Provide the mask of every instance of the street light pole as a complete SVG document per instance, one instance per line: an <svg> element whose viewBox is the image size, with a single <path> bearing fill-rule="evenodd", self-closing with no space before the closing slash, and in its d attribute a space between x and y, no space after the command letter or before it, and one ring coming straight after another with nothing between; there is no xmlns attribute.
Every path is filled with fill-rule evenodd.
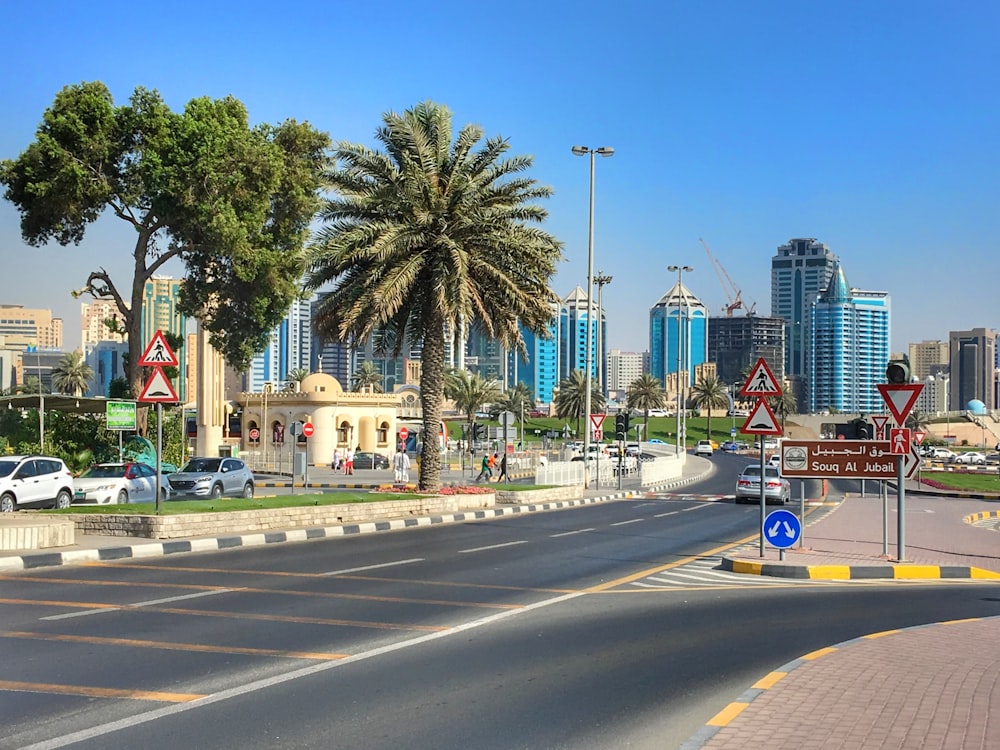
<svg viewBox="0 0 1000 750"><path fill-rule="evenodd" d="M607 398L606 375L605 371L606 367L606 358L603 348L605 342L602 330L603 326L603 287L612 281L614 277L604 274L600 269L594 279L598 292L597 336L596 353L598 358L597 369L599 386L602 394Z"/></svg>
<svg viewBox="0 0 1000 750"><path fill-rule="evenodd" d="M677 309L677 369L676 373L677 379L677 402L676 427L677 433L675 443L675 455L679 455L681 451L682 421L681 415L682 407L682 391L681 370L683 365L682 348L682 342L683 336L681 320L681 297L684 297L682 282L682 276L684 272L692 272L694 267L686 266L671 265L666 268L670 272L677 272L678 276L677 289L678 298Z"/></svg>
<svg viewBox="0 0 1000 750"><path fill-rule="evenodd" d="M574 155L580 156L589 155L590 159L589 186L589 218L587 284L587 320L585 362L585 408L587 421L584 434L584 487L589 487L590 425L592 379L593 305L592 301L593 293L594 200L595 155L599 154L604 157L610 157L615 153L612 147L604 146L594 149L583 146L573 146L571 150Z"/></svg>

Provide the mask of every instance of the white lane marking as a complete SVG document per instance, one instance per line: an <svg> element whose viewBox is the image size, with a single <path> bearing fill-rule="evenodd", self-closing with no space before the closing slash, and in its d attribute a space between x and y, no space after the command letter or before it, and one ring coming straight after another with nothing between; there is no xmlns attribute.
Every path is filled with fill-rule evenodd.
<svg viewBox="0 0 1000 750"><path fill-rule="evenodd" d="M581 591L557 596L551 599L536 602L517 609L500 612L439 632L422 635L408 640L384 646L339 660L310 665L291 672L262 679L222 691L185 703L168 706L46 740L21 748L21 750L54 750L91 739L205 706L222 702L288 682L317 674L349 664L365 660L454 635L544 607L584 596L586 592Z"/></svg>
<svg viewBox="0 0 1000 750"><path fill-rule="evenodd" d="M243 589L227 589L229 588L195 593L154 600L149 600L115 607L81 611L43 617L39 620L59 620L106 613L147 606L153 606L168 603L210 596L242 590Z"/></svg>
<svg viewBox="0 0 1000 750"><path fill-rule="evenodd" d="M674 510L676 511L671 511L659 514L656 514L654 517L660 518L672 515L679 513L679 511Z"/></svg>
<svg viewBox="0 0 1000 750"><path fill-rule="evenodd" d="M424 558L414 558L403 560L365 566L331 571L319 574L325 576L333 576L378 569L392 566L409 564L424 561Z"/></svg>
<svg viewBox="0 0 1000 750"><path fill-rule="evenodd" d="M701 508L712 507L707 504L700 504L702 505L697 505L687 508L682 509L681 512L686 512L694 510L703 509Z"/></svg>
<svg viewBox="0 0 1000 750"><path fill-rule="evenodd" d="M647 519L641 518L638 518L611 524L609 525L613 527L621 526L643 521Z"/></svg>
<svg viewBox="0 0 1000 750"><path fill-rule="evenodd" d="M480 547L461 550L458 551L458 554L463 554L489 550L519 545L527 543L526 539L520 541L516 541Z"/></svg>
<svg viewBox="0 0 1000 750"><path fill-rule="evenodd" d="M595 531L595 528L586 528L583 529L566 532L555 534L550 535L550 538L557 538L589 532Z"/></svg>

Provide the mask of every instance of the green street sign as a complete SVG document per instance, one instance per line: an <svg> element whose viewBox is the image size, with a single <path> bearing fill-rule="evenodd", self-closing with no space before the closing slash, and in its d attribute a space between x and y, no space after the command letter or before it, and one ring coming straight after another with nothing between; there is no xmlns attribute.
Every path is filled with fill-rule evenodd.
<svg viewBox="0 0 1000 750"><path fill-rule="evenodd" d="M137 426L137 404L133 401L109 401L106 405L106 428L109 430L136 430Z"/></svg>

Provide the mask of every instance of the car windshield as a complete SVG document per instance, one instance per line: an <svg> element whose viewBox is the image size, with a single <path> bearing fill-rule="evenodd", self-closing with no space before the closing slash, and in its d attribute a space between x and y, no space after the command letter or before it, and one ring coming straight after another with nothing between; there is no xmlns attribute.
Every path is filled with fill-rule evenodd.
<svg viewBox="0 0 1000 750"><path fill-rule="evenodd" d="M761 473L761 467L758 465L748 465L743 471L743 476L755 478L759 477ZM779 473L777 468L772 466L766 466L765 469L766 473L765 476L770 477L778 477Z"/></svg>
<svg viewBox="0 0 1000 750"><path fill-rule="evenodd" d="M222 460L221 458L196 458L189 461L182 469L183 472L196 473L208 472L212 473L219 472Z"/></svg>
<svg viewBox="0 0 1000 750"><path fill-rule="evenodd" d="M17 466L19 462L11 461L0 461L0 476L9 476L14 470Z"/></svg>
<svg viewBox="0 0 1000 750"><path fill-rule="evenodd" d="M118 478L124 476L127 467L124 465L95 465L82 474L80 478Z"/></svg>

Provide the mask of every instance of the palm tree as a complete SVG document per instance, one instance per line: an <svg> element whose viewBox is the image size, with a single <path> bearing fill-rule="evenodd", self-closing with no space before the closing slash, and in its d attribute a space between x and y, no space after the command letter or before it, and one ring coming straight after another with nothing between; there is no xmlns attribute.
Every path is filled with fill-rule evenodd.
<svg viewBox="0 0 1000 750"><path fill-rule="evenodd" d="M351 377L351 389L355 392L361 392L382 393L384 389L383 382L383 376L374 362L370 361L365 361L360 364Z"/></svg>
<svg viewBox="0 0 1000 750"><path fill-rule="evenodd" d="M519 421L525 412L529 412L535 408L535 401L533 392L530 386L520 381L502 394L499 399L494 402L500 411L507 411L513 413Z"/></svg>
<svg viewBox="0 0 1000 750"><path fill-rule="evenodd" d="M87 389L94 375L92 368L86 363L80 350L75 350L64 355L52 371L52 377L53 387L60 393L81 397Z"/></svg>
<svg viewBox="0 0 1000 750"><path fill-rule="evenodd" d="M286 374L286 378L289 385L294 392L298 392L301 391L301 385L304 380L309 374L309 370L302 368L297 368L290 371Z"/></svg>
<svg viewBox="0 0 1000 750"><path fill-rule="evenodd" d="M427 101L401 114L387 112L375 136L385 151L343 141L334 147L334 159L324 175L327 188L335 193L321 211L322 226L312 246L306 285L312 291L332 285L334 289L319 303L314 320L316 332L330 340L363 342L380 327L391 323L399 333L393 351L398 356L405 342L421 344L420 395L425 434L438 434L444 398L446 331L458 330L468 322L477 319L490 337L509 350L525 351L521 328L541 334L548 330L557 298L548 285L561 255L561 243L538 227L548 214L532 201L548 197L553 191L520 174L532 166L531 156L505 156L510 144L501 137L486 138L478 125L465 125L452 141L452 113L442 105ZM423 443L419 481L420 491L435 491L441 487L441 456L433 440Z"/></svg>
<svg viewBox="0 0 1000 750"><path fill-rule="evenodd" d="M581 419L585 415L586 403L586 391L587 383L582 370L573 370L570 375L560 381L555 399L557 416L561 419L576 419L576 435L580 435ZM605 408L605 397L601 391L600 384L591 380L591 407L594 412L603 412Z"/></svg>
<svg viewBox="0 0 1000 750"><path fill-rule="evenodd" d="M914 431L925 431L930 422L930 417L927 413L914 408L909 413L905 421L907 427Z"/></svg>
<svg viewBox="0 0 1000 750"><path fill-rule="evenodd" d="M662 409L666 402L666 394L661 381L650 373L644 373L628 385L626 393L626 405L629 410L642 410L644 415L643 436L648 439L648 421L650 409Z"/></svg>
<svg viewBox="0 0 1000 750"><path fill-rule="evenodd" d="M718 407L727 407L729 402L727 387L717 377L713 376L702 376L693 386L691 390L691 398L697 408L707 410L707 437L711 441L711 427L712 409Z"/></svg>
<svg viewBox="0 0 1000 750"><path fill-rule="evenodd" d="M785 423L788 415L794 413L797 407L797 402L793 392L788 388L786 384L781 383L781 395L769 398L768 401L772 410L779 419L781 424L783 434L785 431Z"/></svg>
<svg viewBox="0 0 1000 750"><path fill-rule="evenodd" d="M492 403L501 397L499 385L495 380L487 380L477 373L469 373L468 371L455 369L448 372L445 379L444 394L465 415L469 428L468 438L470 442L475 439L476 415L484 404Z"/></svg>

